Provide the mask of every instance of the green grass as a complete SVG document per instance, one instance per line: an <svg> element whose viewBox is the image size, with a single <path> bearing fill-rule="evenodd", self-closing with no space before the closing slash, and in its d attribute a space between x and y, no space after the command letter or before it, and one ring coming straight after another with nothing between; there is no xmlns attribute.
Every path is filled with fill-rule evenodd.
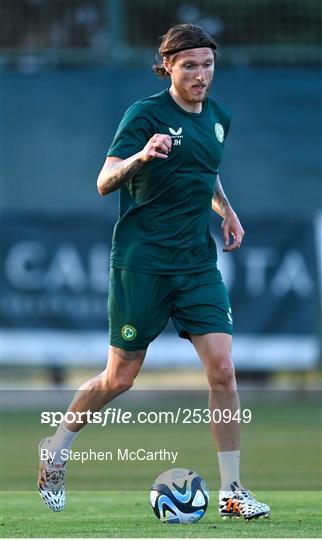
<svg viewBox="0 0 322 540"><path fill-rule="evenodd" d="M321 484L321 423L320 400L314 398L306 399L302 396L301 400L265 403L251 402L255 417L251 423L242 427L242 478L248 488L254 490L259 500L269 503L272 510L272 518L247 522L241 519L220 521L217 510L217 489L219 482L217 462L209 427L205 425L168 425L144 426L130 425L110 426L103 429L97 426L88 426L75 442L73 450L103 450L130 447L151 449L166 448L179 451L179 460L173 465L168 462L117 462L87 462L82 465L76 462L69 462L67 480L68 499L65 511L55 514L46 508L35 489L38 465L37 444L40 438L53 432L53 428L41 425L39 411L24 410L16 411L6 410L3 415L2 430L3 447L1 468L2 486L1 537L124 537L259 538L322 537L321 514L322 505ZM148 498L148 492L153 480L162 472L175 466L193 468L202 475L212 493L210 506L204 518L194 525L162 525L153 514ZM133 410L130 402L125 408ZM123 492L116 491L121 485ZM164 408L170 406L166 401Z"/></svg>
<svg viewBox="0 0 322 540"><path fill-rule="evenodd" d="M67 486L69 491L107 491L115 491L122 487L123 491L147 491L155 478L162 472L173 467L189 467L198 472L205 480L210 490L216 490L219 484L217 461L209 426L204 424L192 425L113 425L102 429L95 425L87 426L75 442L72 449L78 451L92 449L98 451L113 451L114 461L69 462ZM321 487L322 456L320 403L303 401L298 402L261 404L251 404L255 416L251 423L242 426L242 478L249 489L256 491L319 491ZM32 411L6 411L3 416L2 429L3 438L2 467L1 473L3 490L29 491L34 489L37 470L37 444L41 438L54 432L54 428L40 424L40 413ZM120 461L116 460L117 448L156 450L162 448L178 452L178 459L174 465L168 461ZM23 461L20 455L23 450Z"/></svg>
<svg viewBox="0 0 322 540"><path fill-rule="evenodd" d="M192 538L201 537L243 537L247 538L284 537L321 537L321 494L317 492L263 492L257 493L258 498L268 503L272 510L272 516L268 519L255 520L248 522L242 519L224 520L218 518L216 506L217 493L212 493L211 504L204 518L194 525L175 525L161 524L154 515L150 506L147 492L68 492L68 504L63 512L55 514L47 509L36 492L6 492L3 497L2 514L2 537L188 537Z"/></svg>

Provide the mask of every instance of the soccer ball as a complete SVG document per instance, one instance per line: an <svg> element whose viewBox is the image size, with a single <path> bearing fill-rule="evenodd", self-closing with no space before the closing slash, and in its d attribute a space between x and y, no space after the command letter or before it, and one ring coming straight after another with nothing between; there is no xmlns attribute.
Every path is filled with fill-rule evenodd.
<svg viewBox="0 0 322 540"><path fill-rule="evenodd" d="M201 519L205 513L209 502L209 496L205 482L197 473L188 469L181 469L177 468L168 470L157 477L153 484L150 494L150 501L155 515L163 522L172 524L175 523L194 523Z"/></svg>

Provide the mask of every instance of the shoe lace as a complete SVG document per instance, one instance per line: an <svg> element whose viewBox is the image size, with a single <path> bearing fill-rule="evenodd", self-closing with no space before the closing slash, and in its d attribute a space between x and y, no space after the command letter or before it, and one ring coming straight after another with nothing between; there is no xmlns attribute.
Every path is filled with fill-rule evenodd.
<svg viewBox="0 0 322 540"><path fill-rule="evenodd" d="M46 487L48 490L57 491L63 486L64 482L64 470L60 469L56 470L46 471Z"/></svg>
<svg viewBox="0 0 322 540"><path fill-rule="evenodd" d="M238 494L240 499L244 504L249 505L249 504L252 505L257 504L257 502L252 492L251 492L247 490L240 490Z"/></svg>

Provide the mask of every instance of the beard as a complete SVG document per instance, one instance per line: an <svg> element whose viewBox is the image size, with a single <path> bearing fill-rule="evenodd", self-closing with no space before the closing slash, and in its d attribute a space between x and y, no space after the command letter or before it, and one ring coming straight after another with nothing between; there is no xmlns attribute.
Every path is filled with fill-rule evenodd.
<svg viewBox="0 0 322 540"><path fill-rule="evenodd" d="M177 91L181 98L187 103L193 104L198 103L203 103L206 99L211 85L210 81L204 88L204 92L199 95L194 95L192 92L192 88L187 89L185 85L181 85L177 87Z"/></svg>

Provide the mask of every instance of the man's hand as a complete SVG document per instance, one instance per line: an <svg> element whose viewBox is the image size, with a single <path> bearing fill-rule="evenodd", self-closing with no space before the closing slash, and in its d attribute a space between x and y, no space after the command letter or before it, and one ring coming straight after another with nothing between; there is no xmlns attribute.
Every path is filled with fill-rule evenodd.
<svg viewBox="0 0 322 540"><path fill-rule="evenodd" d="M221 225L225 245L224 252L228 252L233 251L241 247L242 240L245 233L237 216L235 212L231 208L227 208L226 211L225 216ZM231 235L233 238L233 242L229 245L230 237Z"/></svg>
<svg viewBox="0 0 322 540"><path fill-rule="evenodd" d="M245 233L236 214L233 210L223 190L218 173L216 177L214 197L212 199L212 209L223 218L222 227L225 246L223 250L225 252L229 252L239 248ZM233 238L233 242L229 244L231 235Z"/></svg>
<svg viewBox="0 0 322 540"><path fill-rule="evenodd" d="M141 159L146 162L150 161L155 158L167 159L169 151L171 151L172 141L170 136L163 134L154 134L151 138L147 143L140 154L141 154Z"/></svg>
<svg viewBox="0 0 322 540"><path fill-rule="evenodd" d="M162 134L154 134L142 150L126 159L122 159L116 156L109 156L106 160L97 180L97 185L99 193L103 196L118 189L137 174L146 163L155 158L166 159L171 149L172 141L170 136Z"/></svg>

